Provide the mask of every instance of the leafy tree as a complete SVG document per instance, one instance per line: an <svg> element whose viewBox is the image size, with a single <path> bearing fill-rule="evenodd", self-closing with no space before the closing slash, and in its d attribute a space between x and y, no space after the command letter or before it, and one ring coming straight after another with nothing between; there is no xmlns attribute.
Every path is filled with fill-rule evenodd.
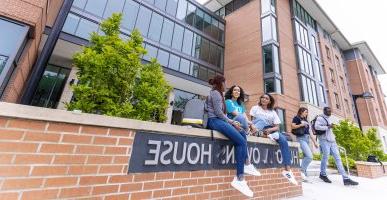
<svg viewBox="0 0 387 200"><path fill-rule="evenodd" d="M168 106L168 96L171 88L164 79L161 67L155 60L148 64L143 64L140 59L146 52L142 45L143 39L139 31L135 30L131 33L130 39L126 41L120 38L120 26L122 14L113 14L112 16L101 23L101 29L104 34L100 35L94 31L91 35L90 46L84 47L83 51L74 55L73 60L75 65L79 70L77 74L79 84L73 86L75 100L67 104L67 109L72 110L77 109L87 113L97 113L112 116L152 121L166 121L165 111Z"/></svg>

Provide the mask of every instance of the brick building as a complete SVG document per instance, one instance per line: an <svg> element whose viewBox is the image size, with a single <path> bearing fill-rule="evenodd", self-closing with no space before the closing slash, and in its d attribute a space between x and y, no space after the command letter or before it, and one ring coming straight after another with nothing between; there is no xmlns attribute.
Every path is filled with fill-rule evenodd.
<svg viewBox="0 0 387 200"><path fill-rule="evenodd" d="M289 131L290 121L300 106L309 107L311 118L322 112L322 107L328 105L333 108L335 119L350 119L356 122L355 102L358 108L361 122L364 129L376 127L387 151L387 112L383 94L377 76L386 72L365 42L351 44L317 3L313 0L307 1L285 0L210 0L202 5L193 0L144 1L132 0L3 0L0 7L0 27L2 31L0 35L0 96L2 101L28 104L45 107L64 109L64 103L72 99L70 84L74 82L76 70L72 65L71 59L73 54L83 46L88 44L89 33L99 30L99 22L114 12L123 12L122 37L127 38L133 28L137 28L143 33L145 46L149 54L143 58L144 62L155 56L162 65L166 78L175 89L170 99L176 101L204 96L211 90L206 80L215 74L225 74L228 84L240 84L249 95L248 108L255 104L262 92L272 92L277 101L277 110L283 122L282 130ZM49 55L40 53L50 35L55 33L57 36ZM171 123L177 123L182 109L176 104L170 108ZM354 102L353 95L363 94L370 91L374 97L371 101L359 98ZM31 74L32 68L43 68L39 78ZM60 19L65 22L56 34L54 24ZM38 56L48 56L47 61L40 65L36 64ZM31 79L36 79L36 87L31 88ZM71 3L67 11L63 12L65 3ZM26 93L31 93L30 98L24 98Z"/></svg>

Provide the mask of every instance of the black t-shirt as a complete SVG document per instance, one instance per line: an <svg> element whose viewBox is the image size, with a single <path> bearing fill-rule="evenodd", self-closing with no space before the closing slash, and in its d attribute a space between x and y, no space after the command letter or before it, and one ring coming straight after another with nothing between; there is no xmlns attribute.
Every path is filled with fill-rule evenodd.
<svg viewBox="0 0 387 200"><path fill-rule="evenodd" d="M292 123L295 123L296 125L300 125L302 121L306 121L308 120L304 120L297 116L295 116L292 121ZM308 135L309 133L309 127L307 126L305 127L304 128L304 134Z"/></svg>

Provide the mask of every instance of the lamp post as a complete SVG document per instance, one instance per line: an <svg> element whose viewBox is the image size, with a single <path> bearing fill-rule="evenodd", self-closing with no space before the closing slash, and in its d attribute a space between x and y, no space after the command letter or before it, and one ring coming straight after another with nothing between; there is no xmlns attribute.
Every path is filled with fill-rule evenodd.
<svg viewBox="0 0 387 200"><path fill-rule="evenodd" d="M362 127L360 118L357 106L356 100L359 98L367 99L371 99L374 98L374 97L371 92L369 92L367 91L362 94L358 94L352 95L352 96L354 103L356 114L360 130L362 131Z"/></svg>

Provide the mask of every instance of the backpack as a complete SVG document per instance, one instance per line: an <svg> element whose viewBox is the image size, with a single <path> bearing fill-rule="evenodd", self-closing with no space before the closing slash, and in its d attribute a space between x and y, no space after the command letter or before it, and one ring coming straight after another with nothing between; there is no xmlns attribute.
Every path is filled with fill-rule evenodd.
<svg viewBox="0 0 387 200"><path fill-rule="evenodd" d="M329 124L330 123L326 120L327 119L319 115L317 115L311 122L311 126L313 134L316 135L322 135L326 133L326 131L324 130L316 130L315 128L315 124L318 117L320 117L324 119L326 122L328 126Z"/></svg>

